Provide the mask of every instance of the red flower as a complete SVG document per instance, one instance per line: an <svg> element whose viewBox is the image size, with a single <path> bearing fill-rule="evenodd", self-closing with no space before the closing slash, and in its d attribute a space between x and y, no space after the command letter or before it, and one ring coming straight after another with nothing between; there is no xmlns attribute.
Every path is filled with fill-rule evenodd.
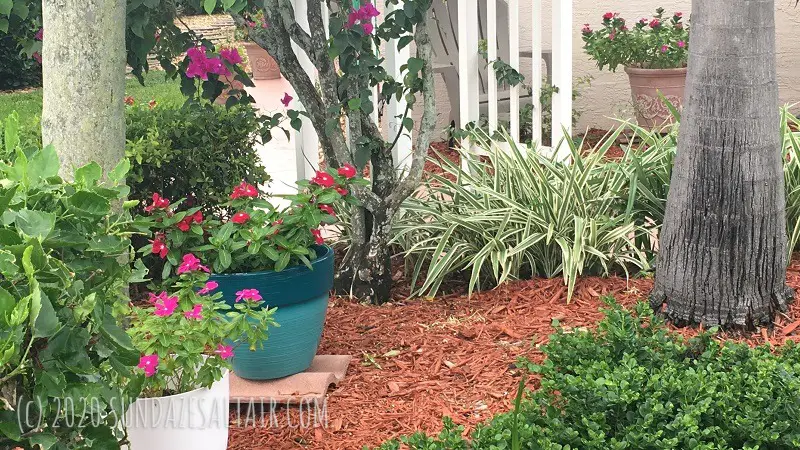
<svg viewBox="0 0 800 450"><path fill-rule="evenodd" d="M191 227L191 217L187 216L179 222L176 226L180 231L185 232L189 231Z"/></svg>
<svg viewBox="0 0 800 450"><path fill-rule="evenodd" d="M37 51L36 51L32 54L32 58L38 62L40 64L42 64L42 59L41 54Z"/></svg>
<svg viewBox="0 0 800 450"><path fill-rule="evenodd" d="M675 18L681 18L682 16L682 12L675 12L674 15Z"/></svg>
<svg viewBox="0 0 800 450"><path fill-rule="evenodd" d="M133 106L135 102L134 97L130 96L126 96L124 99L124 103L129 106Z"/></svg>
<svg viewBox="0 0 800 450"><path fill-rule="evenodd" d="M325 172L321 171L317 171L315 176L309 180L313 183L326 188L334 186L335 182L333 177L329 174Z"/></svg>
<svg viewBox="0 0 800 450"><path fill-rule="evenodd" d="M320 204L319 207L320 210L330 215L335 217L336 215L334 210L330 205L324 204Z"/></svg>
<svg viewBox="0 0 800 450"><path fill-rule="evenodd" d="M156 100L151 100L148 104L149 108L152 109L156 107L157 105L157 104Z"/></svg>
<svg viewBox="0 0 800 450"><path fill-rule="evenodd" d="M315 238L315 242L319 245L323 245L324 244L324 240L321 235L321 231L318 229L311 229L310 231Z"/></svg>
<svg viewBox="0 0 800 450"><path fill-rule="evenodd" d="M614 13L610 12L608 12L604 14L603 17L604 20L610 20L614 17Z"/></svg>
<svg viewBox="0 0 800 450"><path fill-rule="evenodd" d="M649 26L654 29L660 27L660 22L658 19L654 19L650 21Z"/></svg>
<svg viewBox="0 0 800 450"><path fill-rule="evenodd" d="M236 186L230 196L231 199L236 199L242 197L246 197L253 198L258 197L259 193L257 187L243 181L237 186Z"/></svg>
<svg viewBox="0 0 800 450"><path fill-rule="evenodd" d="M151 240L152 247L151 254L158 254L162 260L166 257L169 251L164 240L165 236L161 233L157 233L154 240Z"/></svg>
<svg viewBox="0 0 800 450"><path fill-rule="evenodd" d="M232 217L231 221L236 224L243 224L247 222L250 218L249 214L245 212L238 212Z"/></svg>
<svg viewBox="0 0 800 450"><path fill-rule="evenodd" d="M286 107L288 107L290 103L293 99L293 97L287 93L285 93L283 98L279 101Z"/></svg>
<svg viewBox="0 0 800 450"><path fill-rule="evenodd" d="M170 206L170 202L167 198L161 197L158 193L154 193L152 197L152 204L144 208L145 211L149 213L156 209L165 209Z"/></svg>
<svg viewBox="0 0 800 450"><path fill-rule="evenodd" d="M339 175L349 179L355 176L357 172L355 167L350 164L344 164L344 166L339 168L337 172L338 172Z"/></svg>
<svg viewBox="0 0 800 450"><path fill-rule="evenodd" d="M582 29L582 33L585 34L591 34L592 32L590 25L590 24L586 23L588 24L584 24L584 26Z"/></svg>
<svg viewBox="0 0 800 450"><path fill-rule="evenodd" d="M34 38L37 40L42 41L43 39L43 28L41 28L35 33Z"/></svg>
<svg viewBox="0 0 800 450"><path fill-rule="evenodd" d="M343 187L337 185L335 188L335 189L341 196L345 196L349 194L349 191Z"/></svg>

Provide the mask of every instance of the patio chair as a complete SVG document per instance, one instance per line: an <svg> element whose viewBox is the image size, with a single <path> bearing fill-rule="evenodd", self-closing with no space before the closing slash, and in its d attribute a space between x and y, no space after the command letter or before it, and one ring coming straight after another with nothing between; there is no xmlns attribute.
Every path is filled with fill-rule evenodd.
<svg viewBox="0 0 800 450"><path fill-rule="evenodd" d="M458 125L460 109L458 62L459 57L458 28L458 1L434 0L432 10L432 22L429 27L434 53L434 71L440 74L444 80L451 108L450 115L450 121ZM505 62L510 62L509 41L509 26L501 26L502 22L497 26L498 57ZM482 65L479 75L480 97L479 101L482 115L488 110L487 75L487 66ZM480 0L478 17L480 40L486 40L487 19L486 0ZM542 51L541 57L544 61L546 66L546 80L549 85L552 79L552 50L548 49ZM508 5L506 0L487 0L497 2L497 13L498 21L508 17ZM498 103L503 104L508 104L511 91L506 88L498 91ZM520 93L520 104L531 103L531 94L526 90ZM520 49L520 58L532 59L532 51L529 49ZM478 51L477 47L469 51Z"/></svg>

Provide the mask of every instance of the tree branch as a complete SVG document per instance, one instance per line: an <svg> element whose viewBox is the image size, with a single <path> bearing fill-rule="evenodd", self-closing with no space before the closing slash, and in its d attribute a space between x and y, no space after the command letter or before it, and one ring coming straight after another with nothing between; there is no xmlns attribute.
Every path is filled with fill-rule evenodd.
<svg viewBox="0 0 800 450"><path fill-rule="evenodd" d="M432 59L432 46L428 30L430 10L428 10L425 17L417 26L415 32L415 42L417 46L417 57L423 61L422 76L423 113L419 132L412 155L412 162L408 174L397 186L386 200L389 208L393 210L398 208L407 197L413 193L420 183L428 150L430 144L431 136L436 124L435 93L434 77L431 63Z"/></svg>
<svg viewBox="0 0 800 450"><path fill-rule="evenodd" d="M285 28L288 32L292 40L313 60L317 59L316 56L317 50L312 43L311 38L295 20L295 12L291 0L278 0L278 7L277 11L281 15L281 19ZM315 0L308 0L312 2Z"/></svg>

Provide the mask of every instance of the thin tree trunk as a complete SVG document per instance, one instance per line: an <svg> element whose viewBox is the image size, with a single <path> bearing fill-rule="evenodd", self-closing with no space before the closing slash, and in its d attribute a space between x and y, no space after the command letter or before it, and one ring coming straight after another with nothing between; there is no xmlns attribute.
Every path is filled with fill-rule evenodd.
<svg viewBox="0 0 800 450"><path fill-rule="evenodd" d="M124 157L125 145L124 94L125 84L125 0L43 0L44 41L43 46L43 93L42 136L44 145L52 144L61 158L61 176L71 177L74 169L94 160L108 172Z"/></svg>
<svg viewBox="0 0 800 450"><path fill-rule="evenodd" d="M677 154L660 242L661 248L657 265L655 286L651 296L652 307L659 309L666 303L665 316L679 324L703 324L742 328L750 328L771 322L777 310L785 310L787 305L785 204L779 129L778 93L775 60L774 0L729 0L724 2L697 0L693 4L688 78Z"/></svg>

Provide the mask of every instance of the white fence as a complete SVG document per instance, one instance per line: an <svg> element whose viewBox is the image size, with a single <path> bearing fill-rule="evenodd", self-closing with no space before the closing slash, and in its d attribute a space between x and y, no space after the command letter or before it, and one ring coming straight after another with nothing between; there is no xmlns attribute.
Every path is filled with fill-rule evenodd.
<svg viewBox="0 0 800 450"><path fill-rule="evenodd" d="M520 108L523 102L532 102L531 134L534 144L542 141L542 107L539 103L543 76L541 57L547 61L548 82L557 88L552 97L552 127L550 131L551 148L538 150L556 152L559 159L569 158L569 148L564 142L572 133L572 0L551 0L551 50L543 50L544 15L541 0L434 0L430 26L435 55L434 69L438 74L436 83L444 83L453 110L449 115L460 129L485 119L490 132L497 130L502 116L507 118L509 136L516 141L520 140ZM318 161L318 140L310 124L306 124L296 138L298 179L307 178L316 168L310 162ZM388 139L392 139L402 128L401 118L406 108L405 100L392 100L383 112L383 129ZM495 71L486 64L499 58L526 77L526 86L499 86ZM409 46L398 51L395 41L386 45L385 64L387 72L400 79L400 68L409 58ZM412 145L411 133L404 133L393 148L394 160L400 170L409 164ZM299 24L307 29L305 18L306 2L319 0L293 0ZM301 49L295 49L308 73L315 79L315 69ZM521 42L520 19L531 28L530 42ZM521 58L531 58L530 73L522 73ZM486 60L479 49L482 39L486 44ZM393 8L402 8L402 2Z"/></svg>

